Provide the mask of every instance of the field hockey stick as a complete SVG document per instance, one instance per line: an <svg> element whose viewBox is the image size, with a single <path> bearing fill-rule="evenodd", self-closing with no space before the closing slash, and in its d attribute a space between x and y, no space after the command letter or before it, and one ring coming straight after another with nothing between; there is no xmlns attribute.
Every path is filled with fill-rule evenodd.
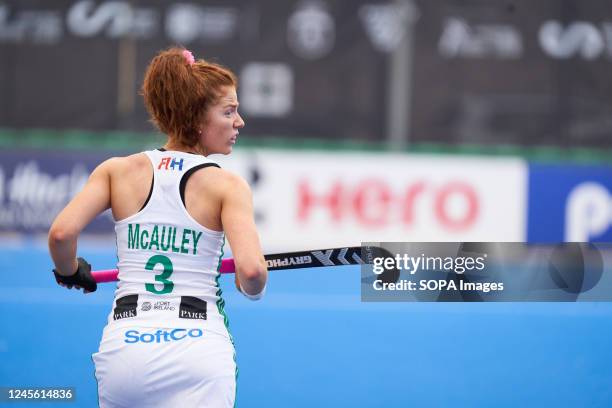
<svg viewBox="0 0 612 408"><path fill-rule="evenodd" d="M317 250L311 250L264 255L269 271L292 269L298 269L320 267L326 267L346 265L352 265L371 264L374 257L385 256L391 256L388 251L380 247L373 246L346 247ZM93 271L92 274L97 283L117 281L118 269L105 270ZM225 259L221 261L220 273L235 273L234 259Z"/></svg>

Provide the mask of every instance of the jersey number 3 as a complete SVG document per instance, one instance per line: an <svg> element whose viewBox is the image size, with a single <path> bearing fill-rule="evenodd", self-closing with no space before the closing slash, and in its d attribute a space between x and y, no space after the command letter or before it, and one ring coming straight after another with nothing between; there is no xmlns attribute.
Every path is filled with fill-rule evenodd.
<svg viewBox="0 0 612 408"><path fill-rule="evenodd" d="M156 289L155 284L149 283L145 284L146 291L156 294L164 294L171 293L174 287L174 283L168 279L173 274L173 266L171 261L168 257L161 255L153 255L148 261L145 267L146 270L153 271L157 264L161 264L163 267L163 271L155 276L155 281L159 283L163 283L163 287L160 289Z"/></svg>

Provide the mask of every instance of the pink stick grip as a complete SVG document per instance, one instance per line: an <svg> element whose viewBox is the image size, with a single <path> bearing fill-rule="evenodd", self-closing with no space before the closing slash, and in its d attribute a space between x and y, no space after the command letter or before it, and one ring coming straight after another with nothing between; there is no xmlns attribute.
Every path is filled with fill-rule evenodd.
<svg viewBox="0 0 612 408"><path fill-rule="evenodd" d="M223 259L221 263L220 272L221 273L234 273L235 271L235 267L234 260L232 259Z"/></svg>
<svg viewBox="0 0 612 408"><path fill-rule="evenodd" d="M103 283L117 281L118 275L118 269L111 269L107 270L92 271L92 275L97 283ZM235 273L235 267L233 259L225 259L221 261L220 273Z"/></svg>
<svg viewBox="0 0 612 408"><path fill-rule="evenodd" d="M117 280L118 273L118 269L111 269L109 270L104 270L94 271L93 270L92 275L97 283L101 283L112 282Z"/></svg>

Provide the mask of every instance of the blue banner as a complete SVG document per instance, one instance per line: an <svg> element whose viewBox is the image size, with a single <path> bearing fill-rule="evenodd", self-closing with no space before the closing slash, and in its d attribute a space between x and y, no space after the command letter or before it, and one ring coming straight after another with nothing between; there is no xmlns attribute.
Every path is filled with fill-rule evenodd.
<svg viewBox="0 0 612 408"><path fill-rule="evenodd" d="M529 167L528 194L527 235L528 242L612 242L612 166L592 166L535 164L531 163Z"/></svg>
<svg viewBox="0 0 612 408"><path fill-rule="evenodd" d="M91 171L100 163L109 157L109 152L92 153L76 152L21 151L0 151L0 232L35 233L46 233L59 212L83 187L87 180ZM109 210L99 216L86 228L84 232L101 233L112 233L114 224Z"/></svg>

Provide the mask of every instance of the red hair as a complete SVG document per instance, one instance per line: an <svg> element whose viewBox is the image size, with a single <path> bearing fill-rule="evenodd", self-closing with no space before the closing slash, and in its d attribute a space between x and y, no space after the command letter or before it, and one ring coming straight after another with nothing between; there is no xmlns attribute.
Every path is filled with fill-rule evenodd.
<svg viewBox="0 0 612 408"><path fill-rule="evenodd" d="M237 86L237 78L230 70L216 63L210 63L202 59L191 62L184 54L185 48L174 47L163 51L153 58L146 71L142 91L146 108L151 116L153 122L161 131L185 145L190 146L196 145L198 141L198 128L201 123L208 108L216 102L224 86Z"/></svg>

